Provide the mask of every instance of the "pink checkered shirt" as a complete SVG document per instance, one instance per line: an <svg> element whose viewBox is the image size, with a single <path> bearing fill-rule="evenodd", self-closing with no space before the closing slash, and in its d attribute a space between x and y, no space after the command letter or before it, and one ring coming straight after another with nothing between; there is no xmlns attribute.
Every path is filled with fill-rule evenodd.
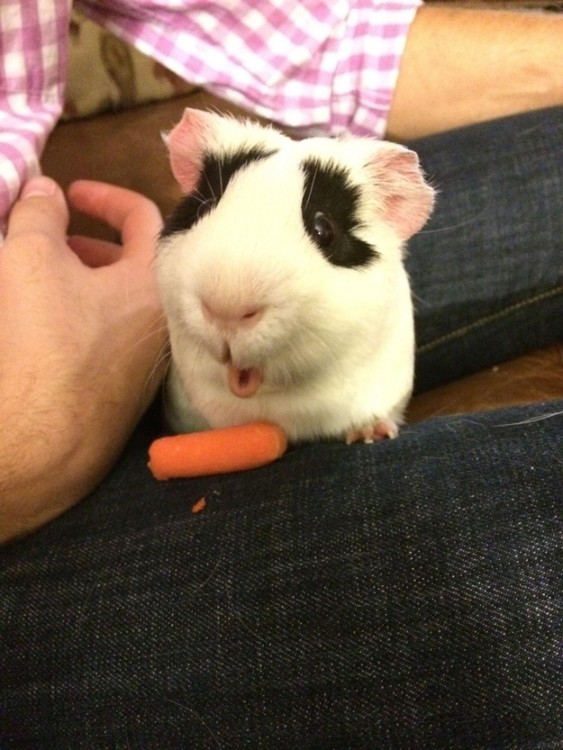
<svg viewBox="0 0 563 750"><path fill-rule="evenodd" d="M293 128L298 135L337 134L346 131L382 137L409 26L422 0L230 0L202 2L195 0L82 0L75 4L94 20L187 80L255 113ZM0 221L17 195L23 180L38 171L38 156L62 109L66 71L69 14L73 0L0 0Z"/></svg>

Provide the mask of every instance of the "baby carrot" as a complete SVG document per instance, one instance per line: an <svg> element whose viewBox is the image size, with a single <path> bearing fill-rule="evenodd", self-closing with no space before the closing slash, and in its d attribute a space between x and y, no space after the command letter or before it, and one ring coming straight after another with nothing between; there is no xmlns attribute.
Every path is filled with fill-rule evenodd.
<svg viewBox="0 0 563 750"><path fill-rule="evenodd" d="M231 472L260 467L269 463L282 456L287 447L287 437L279 426L266 422L255 422L239 426L164 437L153 441L149 449L149 468L155 478L161 480L179 477L192 477Z"/></svg>

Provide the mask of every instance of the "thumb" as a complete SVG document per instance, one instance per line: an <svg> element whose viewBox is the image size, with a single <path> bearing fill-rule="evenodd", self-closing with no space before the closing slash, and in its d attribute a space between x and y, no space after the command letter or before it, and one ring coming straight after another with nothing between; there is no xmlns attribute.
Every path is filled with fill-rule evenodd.
<svg viewBox="0 0 563 750"><path fill-rule="evenodd" d="M69 218L67 204L61 188L51 178L40 176L31 179L24 185L19 198L13 207L8 220L6 239L14 238L22 234L37 233L46 235L58 242L66 240L66 232Z"/></svg>

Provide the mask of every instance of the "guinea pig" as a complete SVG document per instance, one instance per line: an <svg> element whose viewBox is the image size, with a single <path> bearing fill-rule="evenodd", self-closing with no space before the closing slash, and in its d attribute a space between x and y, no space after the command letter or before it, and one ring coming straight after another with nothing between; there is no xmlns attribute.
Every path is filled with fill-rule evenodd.
<svg viewBox="0 0 563 750"><path fill-rule="evenodd" d="M432 209L434 192L423 176L415 153L398 144L358 137L292 139L274 128L189 108L166 138L173 172L185 195L166 221L159 240L156 258L157 280L169 328L171 360L166 387L166 410L171 427L180 433L267 420L282 426L291 442L330 438L369 442L382 437L396 437L412 390L414 361L413 309L408 278L403 263L405 241L423 226Z"/></svg>

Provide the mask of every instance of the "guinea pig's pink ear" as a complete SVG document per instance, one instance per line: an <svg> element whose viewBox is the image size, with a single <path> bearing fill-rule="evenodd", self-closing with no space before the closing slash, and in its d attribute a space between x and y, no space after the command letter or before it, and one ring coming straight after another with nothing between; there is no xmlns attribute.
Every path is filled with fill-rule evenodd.
<svg viewBox="0 0 563 750"><path fill-rule="evenodd" d="M369 167L377 187L378 201L383 204L382 218L393 227L402 240L406 240L422 228L431 213L434 204L435 190L425 181L416 153L400 145L384 141L376 145Z"/></svg>
<svg viewBox="0 0 563 750"><path fill-rule="evenodd" d="M194 109L186 108L180 121L169 133L163 135L163 139L168 147L172 171L184 193L188 194L193 191L198 181L202 169L204 157L214 139L213 134L213 122L219 116Z"/></svg>

